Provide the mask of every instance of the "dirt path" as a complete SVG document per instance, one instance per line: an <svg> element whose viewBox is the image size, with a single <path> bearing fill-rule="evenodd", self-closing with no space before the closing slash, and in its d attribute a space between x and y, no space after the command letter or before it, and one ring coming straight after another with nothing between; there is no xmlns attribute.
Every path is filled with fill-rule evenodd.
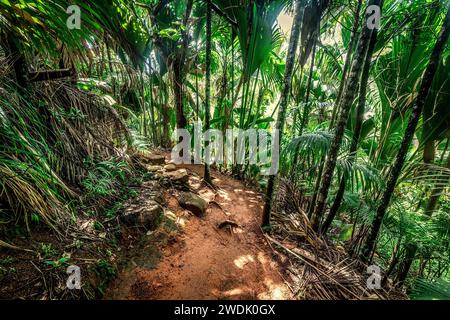
<svg viewBox="0 0 450 320"><path fill-rule="evenodd" d="M167 192L166 197L168 209L176 215L182 230L174 239L161 249L161 258L154 268L146 266L146 259L151 260L151 255L144 254L136 259L141 261L121 272L106 294L105 299L290 299L290 292L282 278L279 264L273 260L271 248L266 244L259 228L263 202L261 196L247 188L242 183L214 171L214 184L220 188L216 195L209 189L201 186L202 166L186 166L191 175L189 183L192 189L197 190L200 196L208 201L215 200L219 205L211 203L204 218L199 218L189 215L180 207L176 198ZM238 229L217 229L218 224L227 220L233 220L239 225ZM149 266L153 261L147 261Z"/></svg>

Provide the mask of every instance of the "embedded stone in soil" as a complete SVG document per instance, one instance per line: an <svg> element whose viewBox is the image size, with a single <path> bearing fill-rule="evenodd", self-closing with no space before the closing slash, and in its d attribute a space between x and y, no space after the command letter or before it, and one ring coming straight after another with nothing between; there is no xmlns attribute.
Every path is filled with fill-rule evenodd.
<svg viewBox="0 0 450 320"><path fill-rule="evenodd" d="M134 265L122 271L106 292L105 299L254 299L292 299L292 294L283 278L282 266L272 258L273 251L265 241L259 226L263 207L263 197L256 192L245 187L242 183L215 171L213 184L219 188L214 192L201 183L204 166L182 166L190 172L189 187L197 192L199 197L207 204L215 200L220 206L207 206L205 215L200 218L186 214L186 209L181 206L178 200L180 195L177 191L166 190L165 195L167 206L165 217L171 217L181 231L158 244L150 244L157 246L161 253L159 262L155 265L152 254L147 265L145 254L141 254ZM223 232L216 227L225 221L233 221L240 228L234 228L233 232Z"/></svg>

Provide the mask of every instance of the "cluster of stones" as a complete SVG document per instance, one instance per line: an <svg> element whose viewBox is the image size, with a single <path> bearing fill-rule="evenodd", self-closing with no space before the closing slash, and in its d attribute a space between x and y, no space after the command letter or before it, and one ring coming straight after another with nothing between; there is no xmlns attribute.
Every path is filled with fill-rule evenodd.
<svg viewBox="0 0 450 320"><path fill-rule="evenodd" d="M169 181L177 185L186 185L189 181L189 175L186 169L178 169L176 165L172 163L168 163L164 156L152 154L141 154L140 159L148 171L155 174L155 180L144 183L143 187L138 199L132 199L129 204L125 205L125 210L121 217L121 221L126 225L131 226L141 226L149 230L154 230L158 225L164 213L165 201L161 187L163 184L160 180ZM196 216L201 217L205 214L208 204L204 199L190 192L182 192L179 197L178 200L181 207L191 212Z"/></svg>

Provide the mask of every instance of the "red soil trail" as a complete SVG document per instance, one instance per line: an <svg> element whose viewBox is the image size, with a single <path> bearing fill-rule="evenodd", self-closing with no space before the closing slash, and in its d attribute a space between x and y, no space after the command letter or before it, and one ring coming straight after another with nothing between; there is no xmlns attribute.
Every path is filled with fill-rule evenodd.
<svg viewBox="0 0 450 320"><path fill-rule="evenodd" d="M152 269L135 263L120 273L105 295L105 299L167 299L171 300L182 299L291 299L291 293L283 278L280 264L273 259L272 250L265 241L259 226L263 204L262 197L238 181L214 171L214 184L220 188L215 193L201 184L203 166L184 166L190 173L190 187L206 200L211 202L205 216L200 218L188 214L179 205L175 197L166 192L168 210L175 214L181 231L161 249L161 258ZM217 226L227 220L235 221L240 228L218 230Z"/></svg>

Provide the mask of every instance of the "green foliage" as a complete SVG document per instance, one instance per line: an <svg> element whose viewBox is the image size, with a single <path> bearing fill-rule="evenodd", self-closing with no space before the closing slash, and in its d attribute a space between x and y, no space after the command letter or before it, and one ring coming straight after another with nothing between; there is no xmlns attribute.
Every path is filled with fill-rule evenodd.
<svg viewBox="0 0 450 320"><path fill-rule="evenodd" d="M66 267L70 264L69 263L70 258L68 257L62 257L56 260L49 260L45 261L45 263L53 268L57 269L59 268Z"/></svg>
<svg viewBox="0 0 450 320"><path fill-rule="evenodd" d="M39 249L39 256L40 254L41 258L46 259L51 258L57 255L58 255L58 251L56 248L55 249L51 243L41 243Z"/></svg>
<svg viewBox="0 0 450 320"><path fill-rule="evenodd" d="M276 41L278 31L274 28L275 22L282 9L285 4L284 0L275 0L264 1L260 4L253 3L253 7L249 8L249 1L226 0L228 1L213 1L231 18L238 23L234 31L238 36L241 49L244 68L244 77L248 80L253 74L270 55L273 43ZM252 28L249 38L249 24Z"/></svg>
<svg viewBox="0 0 450 320"><path fill-rule="evenodd" d="M128 163L113 159L109 161L98 162L94 164L90 160L86 161L91 163L92 171L89 171L82 183L83 187L86 189L88 196L97 197L108 197L117 194L119 185L125 181L126 177L130 172L128 165Z"/></svg>
<svg viewBox="0 0 450 320"><path fill-rule="evenodd" d="M100 284L98 287L98 289L101 295L103 295L107 286L111 280L115 278L117 272L116 268L108 261L103 259L97 262L95 266L94 270L96 274L100 280Z"/></svg>
<svg viewBox="0 0 450 320"><path fill-rule="evenodd" d="M16 261L10 256L8 256L0 260L0 280L1 282L2 278L8 274L12 274L16 272L16 269L11 265Z"/></svg>
<svg viewBox="0 0 450 320"><path fill-rule="evenodd" d="M411 298L415 300L450 300L450 282L443 279L438 279L434 281L430 281L425 279L417 279L413 291L410 295Z"/></svg>
<svg viewBox="0 0 450 320"><path fill-rule="evenodd" d="M194 120L203 119L205 113L205 1L193 1L192 13L186 18L187 1L126 1L122 0L70 1L82 8L82 30L67 30L65 9L69 3L62 0L0 0L0 165L0 229L7 236L26 236L32 227L45 225L63 231L77 219L73 203L81 195L84 213L96 219L95 230L102 231L109 226L102 218L112 219L120 213L126 200L137 195L135 191L122 189L134 172L127 157L138 150L170 146L169 137L176 124L177 112L172 93L176 58L186 55L181 70L186 76L183 86L183 111L191 131ZM356 153L350 154L350 146L355 135L357 98L352 108L331 184L327 205L333 204L343 178L346 190L330 232L330 239L357 251L375 216L393 159L397 156L420 85L446 9L446 1L427 0L407 1L385 0L383 10L382 26L377 35L364 104L365 110ZM417 249L406 284L412 287L411 297L419 299L448 299L448 271L441 266L449 262L450 207L449 188L450 174L447 164L450 115L448 106L450 53L447 49L441 60L416 133L378 238L376 259L385 269L394 254L403 263L406 245L415 244ZM319 183L334 136L335 122L331 126L332 115L340 112L336 98L342 78L354 21L354 1L344 8L338 3L323 1L305 1L299 51L294 62L295 67L289 99L286 130L281 146L280 177L289 180L299 190L299 203L305 211L320 189ZM288 33L284 34L277 20L281 14L292 14L292 1L278 0L250 1L214 1L221 14L214 10L212 42L212 127L219 130L235 127L242 129L273 129L284 82ZM22 68L27 71L70 69L76 74L76 86L68 79L35 83L27 81L26 88L18 87L15 69L22 60ZM225 165L220 168L266 187L267 178L261 176L256 165L238 166ZM69 263L51 244L41 244L37 253L50 267L59 268ZM102 260L94 267L100 279L112 279L117 272L109 261ZM435 157L424 166L425 145L432 147ZM154 178L154 173L139 173L137 184ZM428 213L426 208L436 190L440 191L435 204ZM313 69L311 55L315 35L318 39ZM0 261L0 274L8 271L10 262ZM103 204L101 209L87 206L96 201ZM100 292L104 291L107 281L101 281ZM184 53L183 34L188 43Z"/></svg>

